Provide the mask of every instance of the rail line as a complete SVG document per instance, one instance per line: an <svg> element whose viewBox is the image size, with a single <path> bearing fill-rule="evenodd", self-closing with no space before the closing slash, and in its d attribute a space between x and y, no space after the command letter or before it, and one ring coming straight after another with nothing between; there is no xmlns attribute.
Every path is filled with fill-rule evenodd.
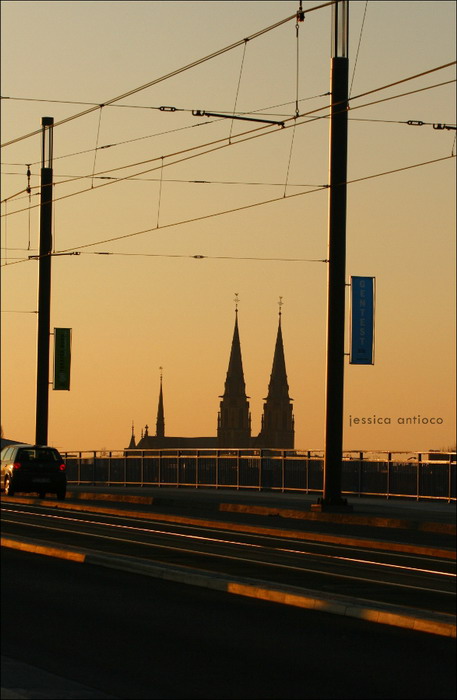
<svg viewBox="0 0 457 700"><path fill-rule="evenodd" d="M424 605L438 611L448 610L455 599L455 565L447 560L381 551L370 551L354 547L321 543L299 543L288 538L223 531L200 526L131 520L128 512L121 516L90 513L90 517L80 513L64 514L49 513L45 506L16 507L2 503L4 530L10 534L29 535L37 539L88 547L123 555L128 554L139 558L184 565L200 569L242 574L266 580L341 592L349 589L361 597L382 598L412 605Z"/></svg>

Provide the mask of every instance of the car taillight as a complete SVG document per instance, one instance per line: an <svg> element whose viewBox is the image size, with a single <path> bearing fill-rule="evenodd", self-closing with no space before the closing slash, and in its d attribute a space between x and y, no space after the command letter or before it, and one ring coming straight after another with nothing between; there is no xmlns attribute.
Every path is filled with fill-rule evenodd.
<svg viewBox="0 0 457 700"><path fill-rule="evenodd" d="M60 472L61 471L65 471L66 469L66 465L62 463L59 467Z"/></svg>
<svg viewBox="0 0 457 700"><path fill-rule="evenodd" d="M22 465L20 462L17 462L13 463L13 469L20 469Z"/></svg>

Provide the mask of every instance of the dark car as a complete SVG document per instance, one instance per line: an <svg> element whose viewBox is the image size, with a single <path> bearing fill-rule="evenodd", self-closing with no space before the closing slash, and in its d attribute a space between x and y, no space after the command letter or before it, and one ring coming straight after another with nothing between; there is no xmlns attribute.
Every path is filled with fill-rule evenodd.
<svg viewBox="0 0 457 700"><path fill-rule="evenodd" d="M37 492L42 499L47 493L55 493L59 500L64 500L66 493L67 480L65 471L66 467L60 454L54 447L23 444L13 444L3 448L1 452L1 484L5 494L11 496L18 492Z"/></svg>

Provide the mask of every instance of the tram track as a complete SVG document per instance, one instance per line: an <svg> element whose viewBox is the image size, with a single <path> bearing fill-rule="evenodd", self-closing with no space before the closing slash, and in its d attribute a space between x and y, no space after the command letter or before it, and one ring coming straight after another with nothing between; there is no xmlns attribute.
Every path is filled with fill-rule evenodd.
<svg viewBox="0 0 457 700"><path fill-rule="evenodd" d="M455 564L448 559L412 553L363 548L348 544L295 540L280 534L260 534L223 529L221 522L214 528L197 524L139 519L127 510L121 515L66 510L61 514L48 506L1 503L4 536L32 538L36 541L61 546L79 547L99 553L132 557L146 562L185 567L193 570L251 578L270 584L282 584L329 593L357 596L362 599L447 613L453 612L455 601Z"/></svg>

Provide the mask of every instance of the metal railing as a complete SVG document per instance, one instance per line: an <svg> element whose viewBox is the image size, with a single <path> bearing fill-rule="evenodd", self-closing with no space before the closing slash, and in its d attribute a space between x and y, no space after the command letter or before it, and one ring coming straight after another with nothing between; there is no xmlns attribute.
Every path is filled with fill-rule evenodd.
<svg viewBox="0 0 457 700"><path fill-rule="evenodd" d="M67 468L68 483L78 485L137 486L249 489L262 490L295 491L310 494L322 494L324 456L322 451L256 449L147 450L141 451L135 450L63 452ZM345 452L342 467L342 492L346 495L358 496L399 497L419 500L430 499L451 502L456 501L456 453Z"/></svg>

